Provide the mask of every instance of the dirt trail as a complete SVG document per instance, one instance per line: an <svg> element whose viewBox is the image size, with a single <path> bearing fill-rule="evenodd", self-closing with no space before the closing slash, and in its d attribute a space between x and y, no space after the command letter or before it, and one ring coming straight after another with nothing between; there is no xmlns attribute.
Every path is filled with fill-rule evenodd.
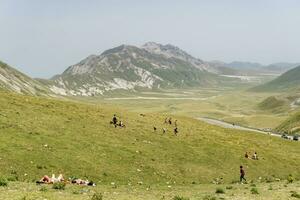
<svg viewBox="0 0 300 200"><path fill-rule="evenodd" d="M256 132L273 136L280 137L281 137L281 135L272 133L270 132L260 130L253 128L245 127L237 125L230 123L225 122L220 120L208 118L202 117L198 118L197 119L213 125L222 126L220 127L226 128L242 130L247 131L251 131Z"/></svg>

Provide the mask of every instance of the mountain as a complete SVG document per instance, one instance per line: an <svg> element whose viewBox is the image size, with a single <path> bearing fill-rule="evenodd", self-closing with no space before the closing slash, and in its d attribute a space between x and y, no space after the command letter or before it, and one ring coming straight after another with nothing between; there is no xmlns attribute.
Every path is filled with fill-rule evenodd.
<svg viewBox="0 0 300 200"><path fill-rule="evenodd" d="M238 75L262 75L267 76L265 75L272 76L278 76L291 69L299 65L299 63L286 63L288 62L275 63L268 65L264 65L259 63L251 62L233 61L235 62L228 63L224 63L220 62L219 66L222 66L230 69L234 69L237 76Z"/></svg>
<svg viewBox="0 0 300 200"><path fill-rule="evenodd" d="M259 69L263 67L264 66L259 63L249 62L235 61L234 61L230 63L225 63L225 66L235 69L242 70L252 70Z"/></svg>
<svg viewBox="0 0 300 200"><path fill-rule="evenodd" d="M45 95L49 93L50 92L47 88L37 81L29 77L13 68L6 64L0 61L0 88L3 90L7 90L15 92L24 94L41 95Z"/></svg>
<svg viewBox="0 0 300 200"><path fill-rule="evenodd" d="M141 47L126 45L122 45L112 49L105 51L100 55L91 55L77 64L71 66L61 74L52 78L52 84L49 88L54 92L63 95L77 95L86 96L101 95L105 93L117 90L141 90L148 89L173 88L196 87L202 86L207 87L222 84L227 81L231 82L231 79L219 76L224 68L211 66L208 63L193 57L184 51L172 45L161 45L150 41Z"/></svg>
<svg viewBox="0 0 300 200"><path fill-rule="evenodd" d="M263 69L266 70L276 72L283 73L300 65L300 63L291 63L281 62L279 63L274 63L267 66L264 66Z"/></svg>
<svg viewBox="0 0 300 200"><path fill-rule="evenodd" d="M286 72L277 78L267 83L256 87L251 90L258 91L283 91L299 89L300 79L300 66L297 67L292 69Z"/></svg>

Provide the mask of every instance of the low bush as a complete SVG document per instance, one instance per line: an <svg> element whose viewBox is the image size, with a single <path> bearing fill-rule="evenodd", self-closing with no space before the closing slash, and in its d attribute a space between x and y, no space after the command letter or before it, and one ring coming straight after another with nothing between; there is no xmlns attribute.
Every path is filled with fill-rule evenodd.
<svg viewBox="0 0 300 200"><path fill-rule="evenodd" d="M39 191L44 192L48 191L47 187L43 186L39 189Z"/></svg>
<svg viewBox="0 0 300 200"><path fill-rule="evenodd" d="M259 194L258 189L254 187L255 188L253 188L249 191L251 191L251 194Z"/></svg>
<svg viewBox="0 0 300 200"><path fill-rule="evenodd" d="M291 191L292 195L291 193L291 197L298 198L300 199L300 194L294 191Z"/></svg>
<svg viewBox="0 0 300 200"><path fill-rule="evenodd" d="M60 190L64 190L66 185L65 183L61 182L56 182L58 183L54 183L52 187L53 189Z"/></svg>
<svg viewBox="0 0 300 200"><path fill-rule="evenodd" d="M229 190L233 189L233 186L227 186L226 189Z"/></svg>
<svg viewBox="0 0 300 200"><path fill-rule="evenodd" d="M215 193L220 194L224 194L225 192L223 188L217 188Z"/></svg>
<svg viewBox="0 0 300 200"><path fill-rule="evenodd" d="M288 183L293 183L294 181L294 177L290 174L287 179Z"/></svg>
<svg viewBox="0 0 300 200"><path fill-rule="evenodd" d="M103 195L100 193L94 193L94 194L91 199L92 200L103 200Z"/></svg>
<svg viewBox="0 0 300 200"><path fill-rule="evenodd" d="M5 187L8 186L8 181L4 178L0 178L0 185L1 187Z"/></svg>
<svg viewBox="0 0 300 200"><path fill-rule="evenodd" d="M217 198L215 196L207 195L203 197L203 200L217 200Z"/></svg>

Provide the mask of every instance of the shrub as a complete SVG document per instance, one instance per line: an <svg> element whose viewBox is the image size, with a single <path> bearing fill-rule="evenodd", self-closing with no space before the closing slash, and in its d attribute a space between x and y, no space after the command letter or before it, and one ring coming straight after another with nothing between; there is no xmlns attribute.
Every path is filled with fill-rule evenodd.
<svg viewBox="0 0 300 200"><path fill-rule="evenodd" d="M178 196L176 196L172 199L175 200L189 200L189 198Z"/></svg>
<svg viewBox="0 0 300 200"><path fill-rule="evenodd" d="M94 193L94 194L91 199L92 200L103 200L103 195L100 193Z"/></svg>
<svg viewBox="0 0 300 200"><path fill-rule="evenodd" d="M253 183L249 186L253 187L256 187L256 184Z"/></svg>
<svg viewBox="0 0 300 200"><path fill-rule="evenodd" d="M8 176L7 181L13 182L18 181L18 176L17 175L13 175L9 177Z"/></svg>
<svg viewBox="0 0 300 200"><path fill-rule="evenodd" d="M1 187L5 187L8 186L8 181L4 178L0 178L0 185Z"/></svg>
<svg viewBox="0 0 300 200"><path fill-rule="evenodd" d="M217 198L213 196L209 195L205 195L207 196L204 196L203 200L217 200Z"/></svg>
<svg viewBox="0 0 300 200"><path fill-rule="evenodd" d="M223 188L217 188L215 193L220 194L224 194L225 192Z"/></svg>
<svg viewBox="0 0 300 200"><path fill-rule="evenodd" d="M42 186L39 190L39 191L44 192L48 191L48 189L44 186Z"/></svg>
<svg viewBox="0 0 300 200"><path fill-rule="evenodd" d="M287 179L288 183L293 183L294 181L294 177L290 174Z"/></svg>
<svg viewBox="0 0 300 200"><path fill-rule="evenodd" d="M300 194L296 193L298 192L292 191L291 190L292 195L291 193L291 197L298 198L300 199Z"/></svg>
<svg viewBox="0 0 300 200"><path fill-rule="evenodd" d="M250 190L252 194L259 194L258 189L254 187L255 188L253 188Z"/></svg>
<svg viewBox="0 0 300 200"><path fill-rule="evenodd" d="M268 189L269 190L273 190L273 188L271 184Z"/></svg>
<svg viewBox="0 0 300 200"><path fill-rule="evenodd" d="M64 182L56 182L58 183L54 183L52 188L58 190L64 190L66 185Z"/></svg>
<svg viewBox="0 0 300 200"><path fill-rule="evenodd" d="M233 189L233 186L227 186L226 189L229 190Z"/></svg>

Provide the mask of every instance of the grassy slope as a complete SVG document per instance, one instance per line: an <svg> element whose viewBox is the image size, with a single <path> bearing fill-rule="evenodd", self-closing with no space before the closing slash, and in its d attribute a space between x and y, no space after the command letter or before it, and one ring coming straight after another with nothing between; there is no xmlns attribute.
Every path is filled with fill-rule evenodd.
<svg viewBox="0 0 300 200"><path fill-rule="evenodd" d="M211 89L187 90L179 90L165 91L165 93L157 92L139 94L138 96L149 97L162 97L162 99L151 99L147 100L135 99L112 100L108 99L100 100L90 99L91 102L100 102L103 104L109 104L113 103L115 104L137 112L150 112L171 113L177 115L182 115L195 118L200 117L207 117L214 118L246 126L261 128L274 128L284 121L288 116L287 112L291 111L288 104L289 101L284 98L283 99L287 101L285 105L274 109L262 109L258 107L258 103L263 101L270 96L277 96L281 94L277 93L263 93L245 92L240 89L223 89L225 90L219 89L214 90L210 88ZM182 100L171 98L183 98Z"/></svg>
<svg viewBox="0 0 300 200"><path fill-rule="evenodd" d="M184 117L178 117L179 123L180 136L176 137L172 135L170 130L165 136L158 133L153 133L152 128L153 124L162 129L165 116L153 114L142 117L137 113L126 112L114 107L100 105L96 106L34 97L16 95L8 93L0 92L0 175L7 177L17 175L20 180L35 180L45 174L57 173L61 172L68 176L86 177L93 180L100 181L104 184L114 182L118 184L126 184L130 183L134 185L141 181L145 184L174 184L207 183L217 177L223 177L226 183L238 178L238 168L240 164L245 165L248 178L252 179L274 175L278 177L284 177L291 173L299 177L300 150L299 143L284 140L260 134L223 129ZM127 127L126 129L115 129L109 125L110 118L115 113L121 116ZM261 157L260 161L245 160L243 156L244 152L256 150Z"/></svg>
<svg viewBox="0 0 300 200"><path fill-rule="evenodd" d="M296 113L291 116L277 127L276 129L279 131L287 131L293 133L299 133L300 131L300 112L298 112Z"/></svg>
<svg viewBox="0 0 300 200"><path fill-rule="evenodd" d="M265 84L259 86L252 89L254 91L283 91L296 89L299 87L300 81L300 66L297 67L288 71L272 81L269 82Z"/></svg>

